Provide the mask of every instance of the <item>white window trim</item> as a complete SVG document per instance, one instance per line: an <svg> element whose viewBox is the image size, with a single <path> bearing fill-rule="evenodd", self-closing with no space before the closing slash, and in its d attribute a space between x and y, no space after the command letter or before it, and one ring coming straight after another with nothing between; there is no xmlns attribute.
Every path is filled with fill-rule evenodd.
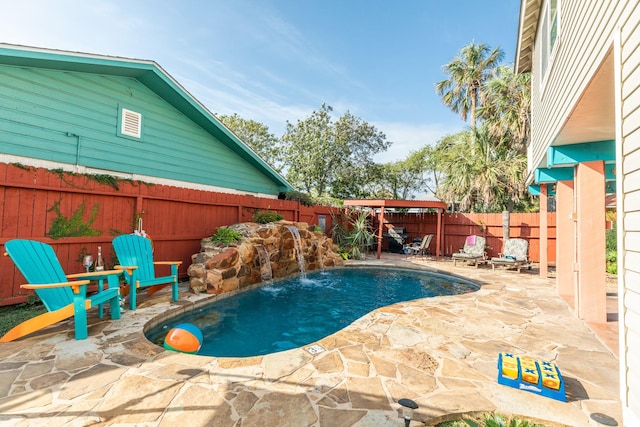
<svg viewBox="0 0 640 427"><path fill-rule="evenodd" d="M540 70L540 96L543 96L546 86L547 81L553 67L555 57L561 43L561 0L557 0L556 7L556 37L551 52L547 51L547 60L546 67L543 71L543 63L542 59L543 55L542 49L548 49L551 37L551 22L549 21L550 4L550 0L545 0L543 7L542 20L542 25L540 25L541 33L546 26L547 33L544 37L545 43L541 43L540 50L540 60L539 64ZM546 20L546 25L544 25Z"/></svg>

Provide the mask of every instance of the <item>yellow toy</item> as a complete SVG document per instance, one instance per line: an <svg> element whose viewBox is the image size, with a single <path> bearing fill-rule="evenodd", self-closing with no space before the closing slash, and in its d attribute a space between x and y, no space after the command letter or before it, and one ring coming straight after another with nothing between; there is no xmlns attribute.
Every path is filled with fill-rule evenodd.
<svg viewBox="0 0 640 427"><path fill-rule="evenodd" d="M498 359L498 383L562 401L566 402L566 396L564 383L560 371L556 365L550 362L546 362L523 356L515 356L509 353L500 353Z"/></svg>

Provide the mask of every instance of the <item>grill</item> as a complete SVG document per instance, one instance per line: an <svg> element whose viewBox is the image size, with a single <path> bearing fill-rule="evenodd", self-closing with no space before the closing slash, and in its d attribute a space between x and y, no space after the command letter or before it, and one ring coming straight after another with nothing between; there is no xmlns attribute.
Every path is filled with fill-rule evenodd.
<svg viewBox="0 0 640 427"><path fill-rule="evenodd" d="M404 242L408 235L403 227L394 227L389 229L388 233L383 233L383 237L388 237L388 251L396 253L403 253L403 248Z"/></svg>

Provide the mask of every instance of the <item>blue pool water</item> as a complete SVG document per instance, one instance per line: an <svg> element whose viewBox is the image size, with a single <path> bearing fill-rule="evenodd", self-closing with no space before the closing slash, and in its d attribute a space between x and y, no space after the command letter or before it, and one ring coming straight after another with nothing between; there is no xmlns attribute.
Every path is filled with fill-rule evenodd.
<svg viewBox="0 0 640 427"><path fill-rule="evenodd" d="M180 323L192 323L200 328L203 334L203 346L197 354L222 357L243 357L267 354L304 346L319 340L340 330L374 309L398 302L420 298L467 293L479 290L479 284L453 276L406 269L362 268L342 268L307 274L306 280L296 277L287 279L214 302L200 309L181 315L155 327L147 332L148 339L159 345L163 344L164 338L171 327Z"/></svg>

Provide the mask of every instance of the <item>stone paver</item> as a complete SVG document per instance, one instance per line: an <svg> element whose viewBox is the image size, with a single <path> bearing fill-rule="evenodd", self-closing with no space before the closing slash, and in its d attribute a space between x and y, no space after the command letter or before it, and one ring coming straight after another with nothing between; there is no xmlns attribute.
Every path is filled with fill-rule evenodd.
<svg viewBox="0 0 640 427"><path fill-rule="evenodd" d="M325 350L314 355L303 348L252 358L215 358L168 352L144 339L143 327L213 297L188 293L186 284L181 284L181 301L172 304L164 290L147 299L141 296L136 312L125 311L120 320L90 318L89 339L75 342L70 320L19 341L0 345L0 425L34 426L93 425L144 426L226 426L233 427L270 426L403 426L397 401L405 396L420 404L411 426L435 424L458 414L497 410L568 426L596 426L589 413L600 412L614 417L621 426L617 356L601 342L615 343L615 327L598 328L609 334L601 340L590 328L574 316L566 303L555 292L552 279L541 279L532 272L495 271L421 259L385 254L383 259L350 263L408 266L454 273L482 282L480 291L462 296L446 296L400 303L371 312L345 329L316 343ZM556 362L565 377L569 402L563 403L497 384L497 356L502 350Z"/></svg>

